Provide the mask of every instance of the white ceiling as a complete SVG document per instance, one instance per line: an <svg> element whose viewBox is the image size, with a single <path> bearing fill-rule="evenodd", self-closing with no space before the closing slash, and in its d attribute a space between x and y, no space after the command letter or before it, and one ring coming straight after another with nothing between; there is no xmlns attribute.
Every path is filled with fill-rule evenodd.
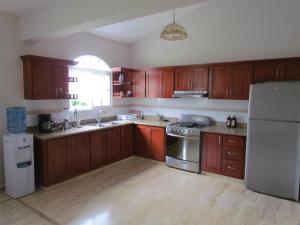
<svg viewBox="0 0 300 225"><path fill-rule="evenodd" d="M37 8L41 7L41 6L51 2L55 1L57 0L0 0L0 10L3 11L19 15L21 14Z"/></svg>
<svg viewBox="0 0 300 225"><path fill-rule="evenodd" d="M110 25L87 31L93 34L116 41L127 44L131 44L140 40L141 40L152 33L158 30L163 29L163 27L172 22L172 11L168 11L156 14L131 20ZM180 19L202 6L205 2L197 4L177 9L176 10L176 19L180 24Z"/></svg>

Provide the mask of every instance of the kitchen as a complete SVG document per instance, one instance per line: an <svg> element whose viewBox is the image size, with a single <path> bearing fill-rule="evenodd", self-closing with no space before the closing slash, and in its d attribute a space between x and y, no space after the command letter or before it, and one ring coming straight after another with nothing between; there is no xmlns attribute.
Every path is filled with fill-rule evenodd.
<svg viewBox="0 0 300 225"><path fill-rule="evenodd" d="M34 150L37 191L32 194L16 200L9 198L3 194L4 201L0 203L4 224L14 224L6 218L14 215L9 209L16 207L22 212L29 212L28 220L38 220L37 224L81 224L85 222L121 224L174 223L176 219L185 224L197 224L200 215L207 215L203 220L204 224L220 224L224 223L255 224L263 223L296 224L298 203L254 192L246 188L244 182L247 157L246 148L248 139L251 102L249 107L249 92L251 84L264 84L273 81L297 83L299 70L299 52L294 44L299 36L295 29L297 24L293 19L298 3L291 0L287 5L277 1L268 8L268 0L253 3L228 0L225 2L209 1L185 7L177 5L178 21L187 29L188 38L182 41L170 42L159 39L160 32L172 17L172 10L166 8L166 12L133 21L125 22L100 29L85 29L86 32L47 39L33 40L34 32L21 31L21 39L31 41L19 43L19 17L6 13L1 14L4 32L12 36L3 36L0 41L9 53L10 60L2 60L4 72L11 75L3 78L6 82L2 89L3 103L2 117L3 133L6 129L6 108L14 106L26 106L26 126L33 127L35 136ZM39 73L31 73L35 65L51 60L51 75L55 71L69 79L69 67L82 70L76 58L88 55L96 56L112 69L111 94L116 96L81 102L83 108L91 104L93 109L79 109L76 116L79 127L48 133L37 132L38 114L50 114L55 123L61 123L67 117L71 122L75 122L73 103L77 104L86 91L80 90L94 90L93 84L77 87L82 82L59 82L58 86L52 79L47 81L47 71L42 79L32 78ZM211 118L209 127L201 128L201 153L196 162L202 174L192 173L167 167L164 162L170 145L168 128L179 121L182 115L187 114ZM153 18L161 18L162 22L151 32L144 29L144 37L130 45L128 39L138 37L139 32L124 32L126 26L144 26L154 23ZM145 119L130 121L123 124L114 116L123 115L132 112ZM226 120L229 114L237 119L237 128L226 128ZM172 132L177 135L181 132L197 132L197 127L191 129L189 123L187 129ZM271 26L277 22L282 30L275 38L272 34L276 29ZM24 28L32 15L25 14L21 18ZM123 36L104 33L110 29L124 33ZM60 88L69 88L68 96L61 95ZM186 214L180 218L175 213L186 208ZM266 20L264 25L258 22L264 15L272 20ZM276 16L280 10L286 13L283 20ZM65 206L73 207L69 212L61 213ZM119 214L123 204L127 204L123 216ZM224 35L221 42L219 35L212 35L213 31ZM66 116L65 108L71 108L70 116ZM103 68L103 83L108 72ZM95 125L101 116L101 128ZM254 17L249 9L257 9ZM27 71L25 66L28 62L32 67ZM182 99L182 95L202 95L197 97L186 96ZM212 12L218 13L219 17L213 18ZM289 106L277 98L282 106ZM276 217L276 213L282 213L282 217ZM244 27L249 22L253 27ZM44 5L43 10L51 10ZM258 33L250 35L249 31ZM240 23L234 18L240 18ZM233 38L238 33L239 38ZM179 207L178 202L184 203Z"/></svg>

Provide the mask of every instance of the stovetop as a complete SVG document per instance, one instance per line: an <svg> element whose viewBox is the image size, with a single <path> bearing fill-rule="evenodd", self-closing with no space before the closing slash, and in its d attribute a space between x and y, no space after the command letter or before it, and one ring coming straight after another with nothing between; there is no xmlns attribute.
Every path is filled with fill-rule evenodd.
<svg viewBox="0 0 300 225"><path fill-rule="evenodd" d="M207 127L207 125L205 124L201 124L186 122L181 122L173 124L167 126L166 130L167 132L167 134L171 134L187 136L193 136L200 135L201 128Z"/></svg>

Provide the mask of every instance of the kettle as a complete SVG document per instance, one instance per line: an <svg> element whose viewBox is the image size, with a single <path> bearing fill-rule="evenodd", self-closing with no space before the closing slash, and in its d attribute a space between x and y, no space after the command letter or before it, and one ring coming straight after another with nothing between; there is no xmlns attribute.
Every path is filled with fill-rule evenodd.
<svg viewBox="0 0 300 225"><path fill-rule="evenodd" d="M39 131L45 133L50 133L54 131L53 129L55 125L53 121L51 119L51 114L40 114L38 115Z"/></svg>

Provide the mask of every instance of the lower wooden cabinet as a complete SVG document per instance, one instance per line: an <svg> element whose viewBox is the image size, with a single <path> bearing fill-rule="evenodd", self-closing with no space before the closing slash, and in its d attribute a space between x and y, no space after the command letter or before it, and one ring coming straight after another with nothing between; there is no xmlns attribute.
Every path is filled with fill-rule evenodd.
<svg viewBox="0 0 300 225"><path fill-rule="evenodd" d="M132 125L128 125L120 127L121 131L121 149L120 158L123 159L129 157L133 155L133 130L134 126Z"/></svg>
<svg viewBox="0 0 300 225"><path fill-rule="evenodd" d="M164 128L149 126L141 125L137 125L135 128L134 144L135 148L135 154L139 156L155 160L161 161L165 161L165 155L166 143L165 130Z"/></svg>
<svg viewBox="0 0 300 225"><path fill-rule="evenodd" d="M89 134L82 134L78 135L75 135L68 138L69 144L68 153L68 157L69 175L70 177L74 177L87 172L89 171L90 164L89 147Z"/></svg>
<svg viewBox="0 0 300 225"><path fill-rule="evenodd" d="M222 135L216 134L204 133L202 136L202 169L206 171L216 173L220 173L221 171L222 148Z"/></svg>
<svg viewBox="0 0 300 225"><path fill-rule="evenodd" d="M112 163L133 155L133 125L125 125L118 127L110 128L93 132L47 140L43 140L35 138L35 163L37 182L38 183L46 187L64 181L68 179L82 174L92 170L100 168L110 163Z"/></svg>
<svg viewBox="0 0 300 225"><path fill-rule="evenodd" d="M90 167L92 170L95 169L99 168L106 165L108 162L107 156L108 158L107 151L107 133L104 129L100 131L90 133Z"/></svg>
<svg viewBox="0 0 300 225"><path fill-rule="evenodd" d="M111 163L119 161L121 158L121 131L120 127L114 127L116 128L111 128L107 130L107 147L108 159L108 163Z"/></svg>
<svg viewBox="0 0 300 225"><path fill-rule="evenodd" d="M41 179L43 179L39 181L46 186L60 182L67 179L69 177L68 166L68 150L69 148L68 143L68 139L66 138L61 138L57 139L49 140L46 145L46 155L41 156L43 157L47 157L47 163L41 165L41 166L45 166L44 170L45 172L44 176L40 176Z"/></svg>
<svg viewBox="0 0 300 225"><path fill-rule="evenodd" d="M228 135L217 134L211 133L202 133L202 155L201 166L204 171L216 173L228 176L237 178L242 179L244 178L244 173L245 151L245 137L240 136Z"/></svg>

